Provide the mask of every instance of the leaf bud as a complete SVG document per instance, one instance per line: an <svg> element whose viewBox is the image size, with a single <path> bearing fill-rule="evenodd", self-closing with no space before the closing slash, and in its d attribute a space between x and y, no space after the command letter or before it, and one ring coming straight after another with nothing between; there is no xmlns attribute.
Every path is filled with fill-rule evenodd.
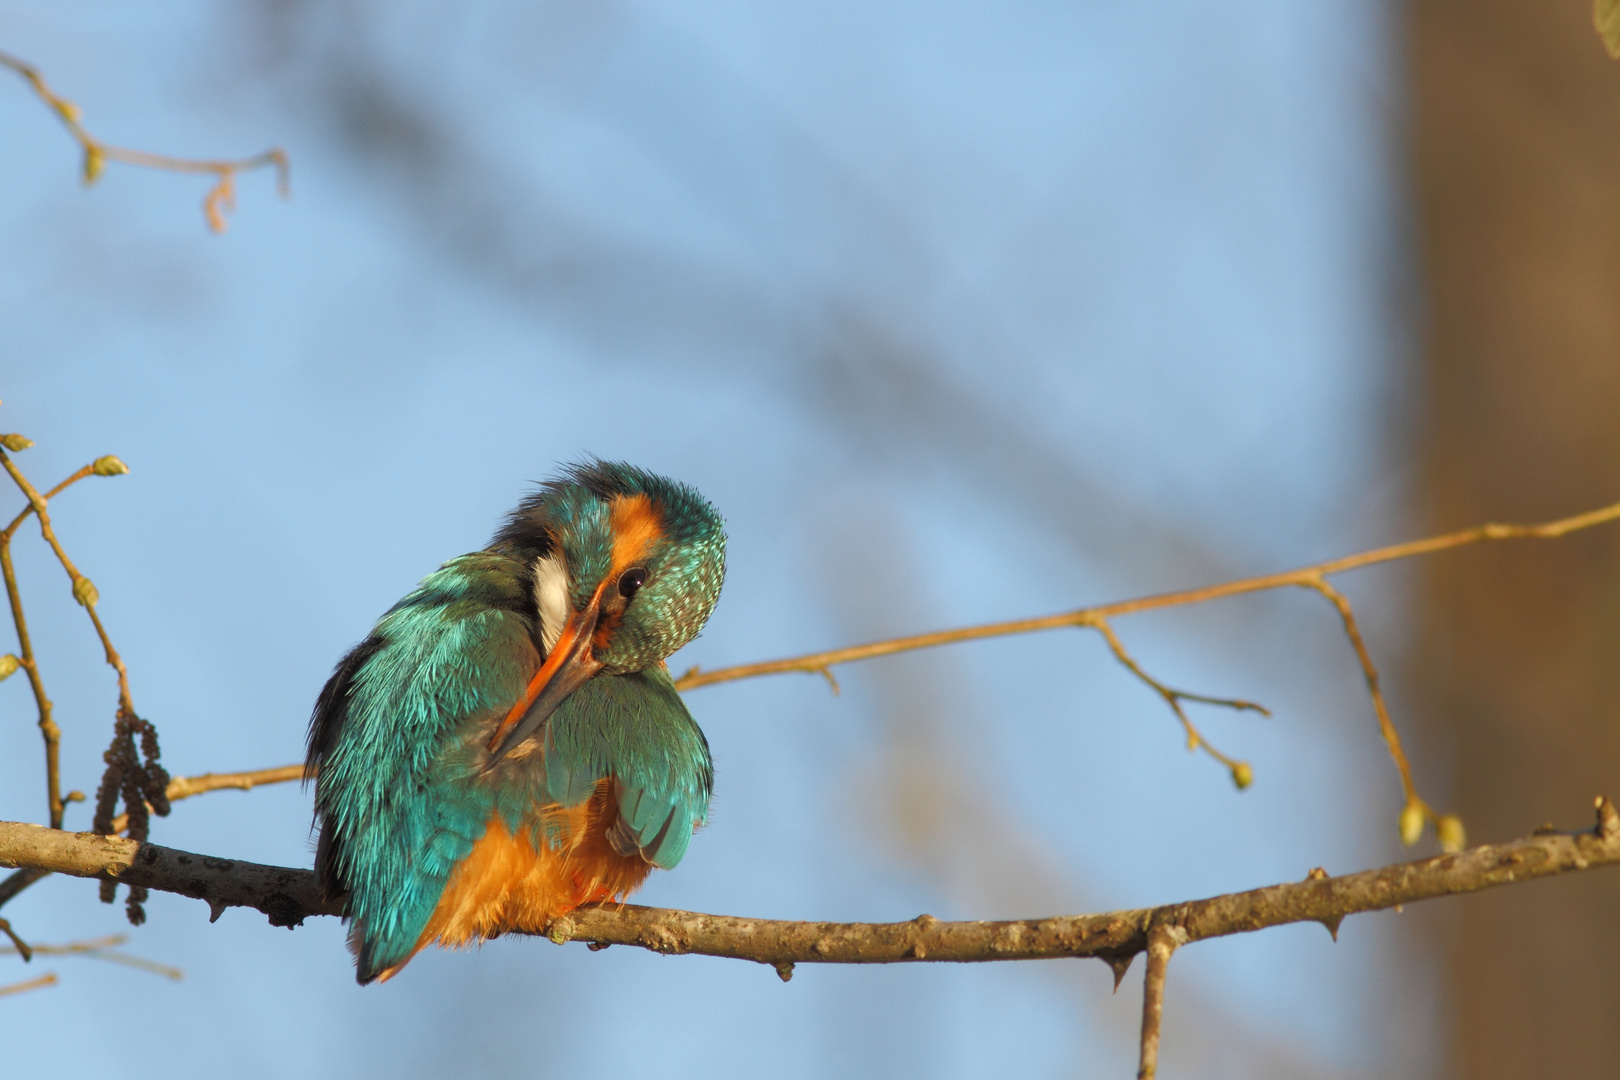
<svg viewBox="0 0 1620 1080"><path fill-rule="evenodd" d="M1246 790L1253 782L1253 769L1247 762L1237 762L1231 768L1231 777L1236 787L1240 790Z"/></svg>
<svg viewBox="0 0 1620 1080"><path fill-rule="evenodd" d="M107 477L127 474L130 470L119 458L113 455L106 455L95 460L92 464L92 471L95 476Z"/></svg>
<svg viewBox="0 0 1620 1080"><path fill-rule="evenodd" d="M99 594L96 588L89 578L81 576L73 584L72 592L74 597L81 605L89 607L99 603Z"/></svg>
<svg viewBox="0 0 1620 1080"><path fill-rule="evenodd" d="M1440 817L1436 825L1437 834L1442 850L1448 853L1454 853L1462 850L1466 845L1466 833L1460 818L1455 815L1448 814Z"/></svg>
<svg viewBox="0 0 1620 1080"><path fill-rule="evenodd" d="M13 654L0 655L0 681L7 679L20 668L20 660Z"/></svg>
<svg viewBox="0 0 1620 1080"><path fill-rule="evenodd" d="M1415 801L1407 804L1399 816L1398 823L1399 832L1402 843L1409 847L1415 844L1421 837L1424 824L1424 813L1421 804Z"/></svg>
<svg viewBox="0 0 1620 1080"><path fill-rule="evenodd" d="M10 434L0 435L0 445L6 449L15 452L26 450L34 445L33 441L20 434L12 433Z"/></svg>
<svg viewBox="0 0 1620 1080"><path fill-rule="evenodd" d="M86 146L83 162L82 176L84 185L88 187L94 184L101 174L105 165L105 158L100 148L94 145Z"/></svg>

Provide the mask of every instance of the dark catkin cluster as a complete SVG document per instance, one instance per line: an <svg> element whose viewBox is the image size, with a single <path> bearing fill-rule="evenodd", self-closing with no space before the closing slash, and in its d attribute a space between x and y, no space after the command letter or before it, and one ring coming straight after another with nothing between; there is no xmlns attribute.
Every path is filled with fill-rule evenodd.
<svg viewBox="0 0 1620 1080"><path fill-rule="evenodd" d="M98 790L93 830L102 834L112 834L116 808L121 800L128 818L128 837L139 842L147 840L150 812L166 817L171 809L166 790L170 777L158 761L160 754L155 727L128 709L119 709L113 739L103 758L107 767ZM141 925L145 918L143 905L148 891L144 887L130 886L127 902L127 915L132 925ZM104 880L99 893L104 904L114 902L117 885L116 881Z"/></svg>

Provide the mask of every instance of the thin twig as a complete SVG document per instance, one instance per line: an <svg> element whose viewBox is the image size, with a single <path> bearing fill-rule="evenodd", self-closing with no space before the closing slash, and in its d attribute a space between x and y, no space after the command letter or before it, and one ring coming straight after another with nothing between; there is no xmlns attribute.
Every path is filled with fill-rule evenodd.
<svg viewBox="0 0 1620 1080"><path fill-rule="evenodd" d="M1363 638L1351 605L1347 597L1323 578L1318 576L1303 581L1301 586L1314 590L1329 600L1339 613L1346 633L1359 660L1382 734L1399 772L1405 798L1409 802L1418 798L1410 767L1387 707L1381 688L1379 673Z"/></svg>
<svg viewBox="0 0 1620 1080"><path fill-rule="evenodd" d="M177 981L183 980L184 973L182 969L118 951L117 947L127 942L127 935L118 934L61 945L43 944L31 946L31 954L45 956L81 956L122 965ZM0 947L0 955L18 954L18 949Z"/></svg>
<svg viewBox="0 0 1620 1080"><path fill-rule="evenodd" d="M75 600L86 609L104 648L106 662L114 668L117 676L120 706L131 714L135 712L130 693L127 669L100 620L95 607L99 597L93 583L78 570L55 535L48 512L48 499L37 491L5 451L0 450L0 463L26 497L39 523L41 533L68 575ZM71 478L58 487L65 487Z"/></svg>
<svg viewBox="0 0 1620 1080"><path fill-rule="evenodd" d="M226 213L235 207L235 179L238 173L272 166L276 170L278 191L284 199L290 195L290 163L287 154L281 148L273 148L251 157L233 160L202 160L179 158L113 146L96 139L81 124L81 111L77 105L59 95L50 88L37 68L15 56L0 52L0 66L9 68L25 79L63 124L83 150L83 178L87 186L94 183L108 160L163 171L212 175L216 179L203 201L205 218L211 231L222 234L227 228Z"/></svg>
<svg viewBox="0 0 1620 1080"><path fill-rule="evenodd" d="M178 982L184 980L185 974L183 969L111 949L90 950L85 953L89 958L111 963L156 975Z"/></svg>
<svg viewBox="0 0 1620 1080"><path fill-rule="evenodd" d="M1391 718L1381 686L1379 673L1361 632L1351 604L1347 597L1324 578L1319 576L1303 581L1301 585L1322 595L1335 607L1361 666L1382 736L1399 773L1404 800L1398 826L1404 843L1409 845L1418 841L1424 821L1435 823L1443 847L1447 850L1459 850L1464 844L1461 822L1452 815L1440 815L1418 794L1410 766L1398 733Z"/></svg>
<svg viewBox="0 0 1620 1080"><path fill-rule="evenodd" d="M47 503L58 494L73 484L93 474L93 464L87 464L79 469L45 493L43 498ZM8 543L22 523L35 511L31 502L26 506L0 534L0 538Z"/></svg>
<svg viewBox="0 0 1620 1080"><path fill-rule="evenodd" d="M11 551L11 543L16 529L29 514L46 501L43 497L30 498L28 507L0 535L0 575L3 579L19 645L19 666L26 672L36 704L39 728L45 745L49 820L53 828L62 828L65 808L60 789L60 729L53 719L53 706L47 694L34 652L15 572ZM6 885L17 886L15 892L36 881L13 875L4 883L0 883L0 904L10 897L4 894ZM0 456L14 477L20 475L3 449ZM71 478L54 489L61 490L71 482Z"/></svg>
<svg viewBox="0 0 1620 1080"><path fill-rule="evenodd" d="M90 953L117 947L127 943L127 934L113 934L98 938L58 945L46 944L32 946L33 953L40 955L64 956ZM0 955L14 954L16 950L0 947Z"/></svg>
<svg viewBox="0 0 1620 1080"><path fill-rule="evenodd" d="M1382 733L1399 770L1406 800L1401 819L1402 840L1414 842L1410 821L1434 821L1447 848L1462 847L1462 823L1452 815L1439 816L1417 795L1405 754L1378 687L1377 676L1347 600L1325 581L1329 575L1483 542L1525 538L1550 539L1620 519L1620 502L1594 510L1539 524L1489 523L1447 534L1374 549L1287 571L1121 601L1040 617L1004 621L912 635L777 660L733 666L706 672L694 666L675 683L683 690L759 676L797 672L828 673L836 665L967 641L1088 625L1104 632L1117 659L1165 698L1187 730L1190 742L1201 744L1230 769L1240 788L1251 774L1247 766L1210 749L1179 705L1182 700L1201 700L1236 708L1257 706L1174 691L1147 675L1120 647L1106 621L1114 617L1293 586L1311 588L1326 596L1338 610L1367 675Z"/></svg>
<svg viewBox="0 0 1620 1080"><path fill-rule="evenodd" d="M1154 1080L1157 1070L1163 1013L1163 1002L1168 963L1175 949L1186 941L1186 933L1178 925L1155 925L1148 931L1146 950L1147 959L1145 972L1138 1080Z"/></svg>
<svg viewBox="0 0 1620 1080"><path fill-rule="evenodd" d="M1177 606L1183 606L1289 586L1309 585L1310 579L1482 542L1521 538L1552 538L1620 519L1620 503L1543 524L1486 524L1452 533L1366 551L1298 569L1110 603L1052 615L1004 621L906 636L782 659L727 667L710 671L691 669L676 684L682 690L753 677L794 672L818 672L836 665L954 643L1091 624L1093 620Z"/></svg>
<svg viewBox="0 0 1620 1080"><path fill-rule="evenodd" d="M84 957L122 965L152 975L160 975L178 982L187 976L179 968L116 950L129 939L125 934L108 934L103 938L92 938L87 941L71 941L63 946L33 946L25 953L21 949L0 947L0 955L21 955L25 963L35 957Z"/></svg>
<svg viewBox="0 0 1620 1080"><path fill-rule="evenodd" d="M167 798L172 802L213 791L224 790L251 790L255 787L304 779L305 771L304 765L289 765L258 770L228 773L208 773L193 777L173 778L166 787ZM123 833L128 826L128 814L114 819L112 832Z"/></svg>
<svg viewBox="0 0 1620 1080"><path fill-rule="evenodd" d="M1266 716L1271 715L1268 709L1256 703L1240 699L1220 698L1178 690L1168 686L1147 673L1125 648L1108 621L1099 616L1087 623L1100 632L1118 661L1140 680L1158 693L1167 703L1183 726L1187 736L1188 751L1201 749L1228 768L1237 787L1246 789L1252 781L1252 768L1248 763L1229 757L1214 747L1192 722L1182 705L1182 701L1193 701L1240 711L1254 711Z"/></svg>
<svg viewBox="0 0 1620 1080"><path fill-rule="evenodd" d="M55 985L58 980L55 972L49 972L44 975L34 979L4 986L0 986L0 996L8 996Z"/></svg>
<svg viewBox="0 0 1620 1080"><path fill-rule="evenodd" d="M35 950L28 945L15 931L8 920L0 919L0 930L11 940L14 951L21 956L25 963L31 962Z"/></svg>
<svg viewBox="0 0 1620 1080"><path fill-rule="evenodd" d="M0 881L0 908L31 886L46 877L50 876L50 871L36 868L20 868Z"/></svg>

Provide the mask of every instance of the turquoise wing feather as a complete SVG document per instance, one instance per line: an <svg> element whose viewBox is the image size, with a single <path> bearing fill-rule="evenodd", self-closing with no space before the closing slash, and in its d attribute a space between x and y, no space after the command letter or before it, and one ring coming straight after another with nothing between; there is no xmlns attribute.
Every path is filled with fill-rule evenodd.
<svg viewBox="0 0 1620 1080"><path fill-rule="evenodd" d="M550 798L567 807L588 798L599 780L615 778L621 821L610 837L623 855L638 850L652 865L670 870L683 858L694 829L705 822L714 779L708 744L677 692L667 671L660 665L641 672L595 678L566 699L549 720L543 738L545 780Z"/></svg>
<svg viewBox="0 0 1620 1080"><path fill-rule="evenodd" d="M384 616L369 637L341 664L319 699L311 731L310 760L318 766L317 805L324 824L318 866L329 893L346 893L357 932L362 983L409 955L437 903L453 866L470 852L496 808L513 817L540 799L543 777L526 778L522 770L504 770L500 782L477 780L467 736L510 708L539 664L520 566L505 556L480 553L453 560L431 575Z"/></svg>

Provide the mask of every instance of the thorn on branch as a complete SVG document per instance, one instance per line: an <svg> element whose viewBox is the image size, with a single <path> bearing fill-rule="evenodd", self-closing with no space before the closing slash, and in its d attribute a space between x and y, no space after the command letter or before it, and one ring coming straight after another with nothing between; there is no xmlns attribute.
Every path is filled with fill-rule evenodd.
<svg viewBox="0 0 1620 1080"><path fill-rule="evenodd" d="M1117 994L1118 989L1133 963L1137 952L1131 952L1125 955L1107 956L1100 957L1111 969L1113 976L1113 992Z"/></svg>

